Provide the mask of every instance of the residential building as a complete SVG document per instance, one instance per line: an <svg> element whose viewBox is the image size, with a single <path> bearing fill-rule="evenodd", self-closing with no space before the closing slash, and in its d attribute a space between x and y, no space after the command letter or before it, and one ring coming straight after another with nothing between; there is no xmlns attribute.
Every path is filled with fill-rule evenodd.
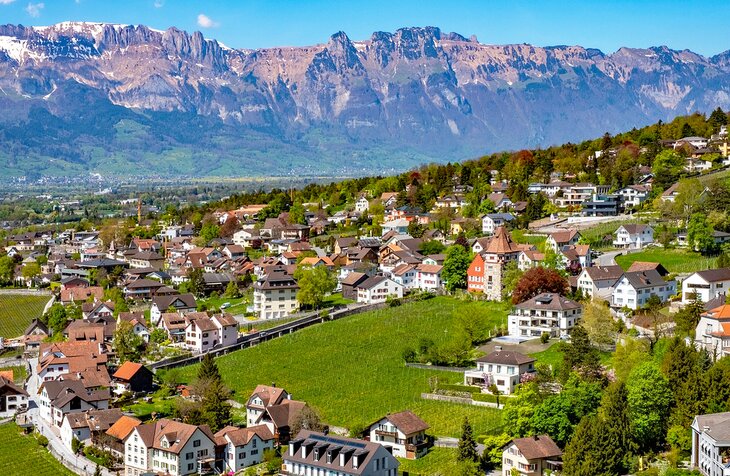
<svg viewBox="0 0 730 476"><path fill-rule="evenodd" d="M654 242L653 237L654 231L651 226L643 224L625 224L627 225L622 225L614 232L615 238L613 241L613 246L620 248L631 248L640 249Z"/></svg>
<svg viewBox="0 0 730 476"><path fill-rule="evenodd" d="M390 272L391 279L396 283L402 286L405 290L409 290L415 287L417 274L416 267L412 264L402 263L394 267Z"/></svg>
<svg viewBox="0 0 730 476"><path fill-rule="evenodd" d="M16 412L26 409L28 404L28 393L22 388L14 383L11 378L7 378L6 376L0 376L0 418L5 418L14 416Z"/></svg>
<svg viewBox="0 0 730 476"><path fill-rule="evenodd" d="M616 281L611 298L611 306L617 308L626 308L634 310L639 309L646 305L652 295L656 295L662 303L668 301L676 292L676 280L667 281L655 270L627 272L620 278Z"/></svg>
<svg viewBox="0 0 730 476"><path fill-rule="evenodd" d="M727 294L730 289L730 268L719 268L695 272L682 281L682 305L686 304L698 298L701 302L705 303L717 297L722 294Z"/></svg>
<svg viewBox="0 0 730 476"><path fill-rule="evenodd" d="M700 319L695 330L695 343L697 347L706 350L713 359L718 359L730 354L730 305L724 304L701 314Z"/></svg>
<svg viewBox="0 0 730 476"><path fill-rule="evenodd" d="M597 266L583 268L577 278L578 288L584 296L590 297L594 299L600 299L609 300L615 283L624 273L623 269L617 265L603 267Z"/></svg>
<svg viewBox="0 0 730 476"><path fill-rule="evenodd" d="M507 223L512 222L515 218L512 214L508 213L491 213L485 215L481 217L482 230L483 234L488 235L492 235L497 228L506 224Z"/></svg>
<svg viewBox="0 0 730 476"><path fill-rule="evenodd" d="M575 325L582 316L582 304L555 293L542 293L537 296L516 305L508 318L508 334L515 337L540 337L544 332L553 337L568 336Z"/></svg>
<svg viewBox="0 0 730 476"><path fill-rule="evenodd" d="M267 424L278 444L286 444L291 437L290 430L305 407L307 403L292 399L290 394L283 389L274 386L258 385L246 403L247 421L248 426Z"/></svg>
<svg viewBox="0 0 730 476"><path fill-rule="evenodd" d="M357 288L357 303L374 304L386 302L388 297L397 298L402 298L404 294L404 286L384 276L373 276L361 283Z"/></svg>
<svg viewBox="0 0 730 476"><path fill-rule="evenodd" d="M245 428L229 427L224 428L215 434L216 442L219 447L223 447L223 468L224 473L231 472L236 473L241 470L262 463L263 461L264 452L268 450L273 450L275 443L274 436L267 425L258 425Z"/></svg>
<svg viewBox="0 0 730 476"><path fill-rule="evenodd" d="M464 371L464 385L479 385L484 393L494 383L501 394L511 395L521 381L522 375L535 373L534 363L536 359L517 352L497 350L477 359L477 369Z"/></svg>
<svg viewBox="0 0 730 476"><path fill-rule="evenodd" d="M541 476L545 474L559 474L562 468L562 452L555 442L547 435L537 435L529 437L514 439L504 447L502 459L502 476L511 476L515 468L520 476Z"/></svg>
<svg viewBox="0 0 730 476"><path fill-rule="evenodd" d="M619 214L620 203L617 195L613 194L594 194L591 200L583 203L582 214L583 216L592 217L615 216Z"/></svg>
<svg viewBox="0 0 730 476"><path fill-rule="evenodd" d="M126 476L141 476L151 473L156 474L161 473L173 476L179 476L197 474L205 474L213 471L214 467L216 450L215 437L206 425L197 426L165 419L137 426L124 438L125 450L124 459Z"/></svg>
<svg viewBox="0 0 730 476"><path fill-rule="evenodd" d="M224 347L232 345L237 342L238 334L238 323L231 314L217 314L210 318L206 315L192 318L193 314L187 314L187 325L185 331L185 340L187 348L195 353L204 353L219 346Z"/></svg>
<svg viewBox="0 0 730 476"><path fill-rule="evenodd" d="M349 272L340 282L342 295L344 299L357 300L357 287L370 277L368 274L359 272Z"/></svg>
<svg viewBox="0 0 730 476"><path fill-rule="evenodd" d="M692 432L692 446L690 467L699 471L702 476L726 476L730 471L730 411L721 413L709 414L695 416L691 426Z"/></svg>
<svg viewBox="0 0 730 476"><path fill-rule="evenodd" d="M42 418L56 427L60 427L65 416L70 413L78 413L88 410L101 410L109 408L110 393L108 389L96 390L87 389L81 380L58 380L43 382L39 390L39 413Z"/></svg>
<svg viewBox="0 0 730 476"><path fill-rule="evenodd" d="M142 423L141 420L134 417L123 415L104 432L106 436L102 436L105 440L104 447L110 451L114 456L120 459L124 460L124 453L125 449L123 441L131 432L136 427Z"/></svg>
<svg viewBox="0 0 730 476"><path fill-rule="evenodd" d="M127 361L120 366L112 376L116 387L114 393L121 394L126 392L141 393L147 393L153 390L153 373L143 365L135 362Z"/></svg>
<svg viewBox="0 0 730 476"><path fill-rule="evenodd" d="M649 197L650 189L647 185L640 184L636 185L630 185L618 191L618 194L621 198L624 208L634 207L634 208L639 206Z"/></svg>
<svg viewBox="0 0 730 476"><path fill-rule="evenodd" d="M283 457L284 473L291 476L333 475L338 474L352 476L398 476L399 461L384 447L378 443L337 436L331 436L307 430L301 430L297 435L295 439L291 441L287 452Z"/></svg>
<svg viewBox="0 0 730 476"><path fill-rule="evenodd" d="M97 442L101 439L100 435L104 434L111 426L123 416L121 409L114 408L99 410L89 410L79 413L70 413L66 414L60 427L60 434L63 444L71 451L73 447L73 439L90 446Z"/></svg>
<svg viewBox="0 0 730 476"><path fill-rule="evenodd" d="M430 441L425 432L430 426L410 410L387 415L369 426L367 433L371 442L375 442L389 449L394 456L409 459L416 459L426 454L430 446Z"/></svg>
<svg viewBox="0 0 730 476"><path fill-rule="evenodd" d="M434 264L427 264L423 263L416 266L416 276L415 287L421 290L430 291L434 291L442 288L442 283L441 274L443 267L442 265Z"/></svg>
<svg viewBox="0 0 730 476"><path fill-rule="evenodd" d="M557 253L566 246L578 244L581 237L581 233L574 229L567 230L558 232L550 233L546 239L546 246L550 247L555 253Z"/></svg>
<svg viewBox="0 0 730 476"><path fill-rule="evenodd" d="M363 195L355 202L355 211L356 211L360 213L366 213L369 209L369 202L367 198Z"/></svg>
<svg viewBox="0 0 730 476"><path fill-rule="evenodd" d="M467 271L467 291L472 292L482 292L487 299L502 301L502 280L504 268L508 262L516 260L521 252L526 248L513 242L509 232L503 227L498 227L483 251L475 256Z"/></svg>
<svg viewBox="0 0 730 476"><path fill-rule="evenodd" d="M197 308L196 299L191 293L161 296L155 296L152 300L150 312L150 320L153 326L160 326L161 315L172 310L179 313L194 312Z"/></svg>
<svg viewBox="0 0 730 476"><path fill-rule="evenodd" d="M295 279L281 267L276 267L265 275L254 284L254 301L253 299L254 312L258 315L260 319L268 319L285 317L295 312L298 308L298 303L296 297L299 287Z"/></svg>

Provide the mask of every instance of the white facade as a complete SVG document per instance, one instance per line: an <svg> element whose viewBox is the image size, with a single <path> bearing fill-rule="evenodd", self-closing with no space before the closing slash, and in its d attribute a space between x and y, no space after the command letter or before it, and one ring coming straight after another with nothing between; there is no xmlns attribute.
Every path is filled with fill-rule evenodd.
<svg viewBox="0 0 730 476"><path fill-rule="evenodd" d="M356 201L355 206L355 211L362 213L368 212L369 208L369 201L363 196Z"/></svg>
<svg viewBox="0 0 730 476"><path fill-rule="evenodd" d="M730 269L725 269L711 270L693 273L682 282L682 304L687 304L695 299L695 295L704 303L708 302L722 294L727 294L730 289Z"/></svg>
<svg viewBox="0 0 730 476"><path fill-rule="evenodd" d="M486 235L492 235L497 227L504 225L507 221L511 221L513 219L512 215L508 214L487 214L482 217L481 221L482 225L482 233Z"/></svg>
<svg viewBox="0 0 730 476"><path fill-rule="evenodd" d="M497 361L491 361L490 355L477 359L477 368L472 370L467 370L464 375L464 385L478 385L484 387L495 384L500 393L507 395L512 394L517 386L520 382L521 375L527 373L529 374L535 372L534 365L535 359L528 358L523 361L515 361L507 363L501 360Z"/></svg>
<svg viewBox="0 0 730 476"><path fill-rule="evenodd" d="M408 434L405 433L386 417L384 417L370 426L369 433L370 440L392 450L392 454L399 458L415 459L426 454L428 450L427 435L426 437L425 429Z"/></svg>
<svg viewBox="0 0 730 476"><path fill-rule="evenodd" d="M368 288L357 288L358 295L357 300L358 303L373 304L386 302L388 297L397 298L402 298L404 293L404 287L392 280L386 278L373 286Z"/></svg>
<svg viewBox="0 0 730 476"><path fill-rule="evenodd" d="M224 436L226 440L225 459L227 470L237 472L243 469L259 464L263 461L264 452L274 448L274 438L267 440L263 440L259 435L255 434L251 438L246 444L242 444L236 445L228 435ZM248 429L253 430L253 428Z"/></svg>
<svg viewBox="0 0 730 476"><path fill-rule="evenodd" d="M629 226L631 227L620 226L615 233L615 238L613 242L614 246L622 248L642 248L654 242L653 237L654 230L649 226Z"/></svg>
<svg viewBox="0 0 730 476"><path fill-rule="evenodd" d="M695 344L697 348L706 350L711 357L716 360L730 354L730 305L723 305L702 314L695 330Z"/></svg>
<svg viewBox="0 0 730 476"><path fill-rule="evenodd" d="M85 418L85 415L70 414L65 416L62 424L60 430L61 439L64 445L70 450L72 450L72 445L73 439L83 442L90 438L90 431L88 425L79 426L72 422L76 419L76 415L80 418Z"/></svg>
<svg viewBox="0 0 730 476"><path fill-rule="evenodd" d="M424 269L423 270L420 265L416 269L417 274L416 279L416 288L423 290L432 291L441 289L442 285L441 274L441 270L435 271ZM435 265L429 265L432 266L437 266L441 269L441 266Z"/></svg>
<svg viewBox="0 0 730 476"><path fill-rule="evenodd" d="M662 281L650 286L637 288L627 279L626 274L616 282L611 298L612 306L618 308L626 308L634 310L642 308L647 302L652 295L658 296L662 302L667 302L676 292L676 281Z"/></svg>
<svg viewBox="0 0 730 476"><path fill-rule="evenodd" d="M543 294L526 302L516 306L508 317L508 332L510 336L519 337L540 337L544 332L552 337L567 336L582 316L582 306L578 303L558 295L553 295L548 298ZM555 304L559 301L560 305Z"/></svg>
<svg viewBox="0 0 730 476"><path fill-rule="evenodd" d="M184 476L198 473L198 459L215 458L215 443L197 427L195 431L182 448L175 452L164 449L174 445L175 441L168 441L166 435L155 435L155 439L159 437L159 441L154 442L148 447L139 433L139 427L136 427L125 440L125 453L124 457L126 476L139 476L144 473L157 472L168 474L172 476Z"/></svg>
<svg viewBox="0 0 730 476"><path fill-rule="evenodd" d="M730 425L730 412L722 413L696 416L691 426L692 432L692 449L690 467L697 470L704 476L730 476L730 440L727 436Z"/></svg>

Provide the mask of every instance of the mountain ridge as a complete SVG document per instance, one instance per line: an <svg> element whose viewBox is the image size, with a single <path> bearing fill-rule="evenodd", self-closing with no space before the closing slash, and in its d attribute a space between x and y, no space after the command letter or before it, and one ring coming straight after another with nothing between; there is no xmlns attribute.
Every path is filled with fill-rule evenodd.
<svg viewBox="0 0 730 476"><path fill-rule="evenodd" d="M693 112L730 107L730 50L710 57L666 47L620 48L612 54L580 46L491 45L434 27L401 28L393 32L374 32L369 39L352 41L342 30L330 36L327 42L310 46L234 50L202 35L173 28L158 31L142 25L67 22L45 27L0 24L0 106L13 111L0 120L0 141L10 152L0 152L0 164L14 168L5 175L61 175L89 171L119 174L131 163L141 172L164 174L253 175L329 170L334 173L401 169L424 161L465 159L482 153L575 141ZM38 145L50 137L50 153ZM25 155L34 167L21 160Z"/></svg>

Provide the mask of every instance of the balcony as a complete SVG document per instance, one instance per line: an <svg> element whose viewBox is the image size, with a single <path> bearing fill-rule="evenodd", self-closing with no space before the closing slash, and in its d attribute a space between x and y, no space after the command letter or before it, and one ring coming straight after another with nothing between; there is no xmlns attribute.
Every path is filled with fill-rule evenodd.
<svg viewBox="0 0 730 476"><path fill-rule="evenodd" d="M398 435L397 432L394 432L382 430L377 430L376 428L375 433L375 434L380 436L393 438L397 440Z"/></svg>

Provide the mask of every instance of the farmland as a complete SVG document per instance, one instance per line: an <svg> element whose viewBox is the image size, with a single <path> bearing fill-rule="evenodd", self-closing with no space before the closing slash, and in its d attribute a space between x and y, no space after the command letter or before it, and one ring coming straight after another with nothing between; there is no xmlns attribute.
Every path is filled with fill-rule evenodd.
<svg viewBox="0 0 730 476"><path fill-rule="evenodd" d="M689 273L709 269L715 266L716 258L703 256L698 253L680 249L651 248L643 251L617 256L615 259L618 265L627 270L633 262L638 261L659 262L671 273Z"/></svg>
<svg viewBox="0 0 730 476"><path fill-rule="evenodd" d="M439 345L456 339L457 315L486 316L489 327L505 325L508 306L496 303L470 302L443 297L362 314L316 326L216 359L225 381L236 392L235 399L244 403L257 384L275 383L291 392L294 398L306 401L320 412L327 423L348 428L361 428L386 413L409 409L415 412L431 425L431 433L440 436L458 436L464 416L469 416L477 434L496 432L502 424L499 410L450 403L421 400L420 393L429 391L429 377L437 377L441 382L460 383L463 375L456 372L424 370L404 366L401 354L406 347L416 347L420 338L428 337ZM198 368L192 366L182 370L183 381L192 381Z"/></svg>
<svg viewBox="0 0 730 476"><path fill-rule="evenodd" d="M33 319L40 317L46 304L50 298L49 296L25 295L16 294L8 295L4 294L0 296L0 337L11 338L20 336Z"/></svg>
<svg viewBox="0 0 730 476"><path fill-rule="evenodd" d="M0 446L3 450L0 454L0 466L5 474L12 475L27 474L37 476L73 476L73 474L64 467L43 447L38 444L32 436L22 435L14 423L0 424Z"/></svg>

